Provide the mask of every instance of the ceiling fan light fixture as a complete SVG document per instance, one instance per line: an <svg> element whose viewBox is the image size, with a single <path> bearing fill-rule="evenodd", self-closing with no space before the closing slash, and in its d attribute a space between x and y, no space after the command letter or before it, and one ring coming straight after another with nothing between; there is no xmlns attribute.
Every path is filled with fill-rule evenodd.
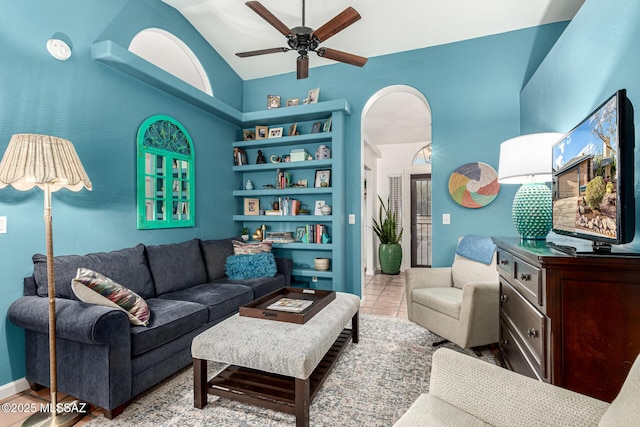
<svg viewBox="0 0 640 427"><path fill-rule="evenodd" d="M314 51L321 57L361 67L367 62L367 58L340 51L333 49L319 48L319 44L361 19L357 11L352 7L347 8L316 30L305 26L305 2L302 0L302 25L290 29L258 1L250 1L245 4L286 37L289 48L278 48L262 49L253 51L236 53L236 55L242 58L279 52L285 52L289 50L296 50L299 54L297 61L297 79L303 79L308 77L308 51Z"/></svg>

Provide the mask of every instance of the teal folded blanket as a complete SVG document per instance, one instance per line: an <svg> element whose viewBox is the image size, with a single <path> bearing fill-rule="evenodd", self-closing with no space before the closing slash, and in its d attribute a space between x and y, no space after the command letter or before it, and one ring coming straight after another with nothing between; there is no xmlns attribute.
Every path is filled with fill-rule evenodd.
<svg viewBox="0 0 640 427"><path fill-rule="evenodd" d="M459 243L456 252L457 254L469 259L489 265L492 261L496 246L489 237L469 234L463 237Z"/></svg>

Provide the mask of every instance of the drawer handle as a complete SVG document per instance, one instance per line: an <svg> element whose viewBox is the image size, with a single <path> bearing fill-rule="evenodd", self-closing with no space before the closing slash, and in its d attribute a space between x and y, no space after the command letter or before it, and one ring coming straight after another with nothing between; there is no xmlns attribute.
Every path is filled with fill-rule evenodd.
<svg viewBox="0 0 640 427"><path fill-rule="evenodd" d="M521 273L520 278L520 280L525 281L530 281L531 279L531 274L529 273Z"/></svg>
<svg viewBox="0 0 640 427"><path fill-rule="evenodd" d="M509 264L509 261L506 259L501 259L500 262L501 265L505 265L505 266Z"/></svg>
<svg viewBox="0 0 640 427"><path fill-rule="evenodd" d="M503 346L508 345L509 341L508 343L508 340L504 339L500 341L500 344Z"/></svg>
<svg viewBox="0 0 640 427"><path fill-rule="evenodd" d="M529 337L533 337L532 338L537 336L537 331L535 329L531 328L529 329L528 329L527 333Z"/></svg>
<svg viewBox="0 0 640 427"><path fill-rule="evenodd" d="M509 297L505 294L501 294L503 295L500 295L500 301L502 302L506 302L508 298Z"/></svg>

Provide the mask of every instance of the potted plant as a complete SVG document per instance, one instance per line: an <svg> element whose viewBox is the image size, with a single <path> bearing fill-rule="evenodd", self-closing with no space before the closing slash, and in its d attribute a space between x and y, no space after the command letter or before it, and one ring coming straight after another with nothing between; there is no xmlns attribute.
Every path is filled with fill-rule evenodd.
<svg viewBox="0 0 640 427"><path fill-rule="evenodd" d="M380 204L378 221L373 217L373 230L380 241L380 244L378 252L381 269L383 274L399 274L402 258L402 248L400 243L403 231L402 227L397 228L397 217L396 213L389 210L389 199L386 205L378 194Z"/></svg>
<svg viewBox="0 0 640 427"><path fill-rule="evenodd" d="M249 231L247 227L243 227L241 232L241 236L242 238L245 242L249 240Z"/></svg>

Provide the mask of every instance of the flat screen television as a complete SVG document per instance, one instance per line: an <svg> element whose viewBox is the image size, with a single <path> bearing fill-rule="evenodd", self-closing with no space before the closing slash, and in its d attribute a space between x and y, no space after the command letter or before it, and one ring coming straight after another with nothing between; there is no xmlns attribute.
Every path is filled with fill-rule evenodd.
<svg viewBox="0 0 640 427"><path fill-rule="evenodd" d="M633 106L626 96L626 91L622 88L599 106L574 128L552 146L553 171L552 198L553 211L552 230L556 233L592 241L592 253L609 253L612 245L627 243L633 240L635 231L634 166L634 131Z"/></svg>

